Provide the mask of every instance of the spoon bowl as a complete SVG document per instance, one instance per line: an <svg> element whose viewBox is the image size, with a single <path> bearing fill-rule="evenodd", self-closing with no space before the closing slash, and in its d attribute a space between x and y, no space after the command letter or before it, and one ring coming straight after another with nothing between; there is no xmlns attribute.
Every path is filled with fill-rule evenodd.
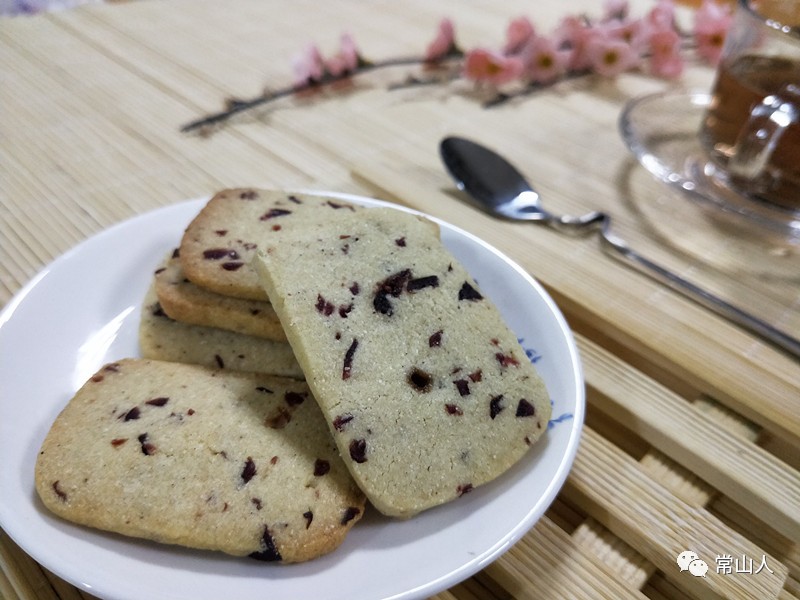
<svg viewBox="0 0 800 600"><path fill-rule="evenodd" d="M440 153L443 161L461 191L465 192L475 200L478 207L490 213L513 219L537 221L549 220L553 217L541 207L539 195L513 165L496 153L481 145L466 139L457 137L447 137L440 143Z"/></svg>

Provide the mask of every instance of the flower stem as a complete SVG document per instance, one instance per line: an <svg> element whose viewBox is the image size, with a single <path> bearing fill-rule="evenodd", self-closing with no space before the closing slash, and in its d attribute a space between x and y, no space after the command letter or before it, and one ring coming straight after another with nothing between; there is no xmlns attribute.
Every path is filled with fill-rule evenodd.
<svg viewBox="0 0 800 600"><path fill-rule="evenodd" d="M325 86L363 74L380 69L403 66L427 65L436 66L461 58L460 54L452 54L437 62L430 62L421 57L416 56L393 58L375 62L360 60L357 68L353 71L334 76L328 73L324 74L321 80L309 80L303 83L286 87L270 92L265 92L261 95L253 98L244 100L234 99L229 100L225 109L190 122L180 128L181 132L186 133L198 130L203 130L222 123L236 115L263 105L292 95L314 90L318 90Z"/></svg>

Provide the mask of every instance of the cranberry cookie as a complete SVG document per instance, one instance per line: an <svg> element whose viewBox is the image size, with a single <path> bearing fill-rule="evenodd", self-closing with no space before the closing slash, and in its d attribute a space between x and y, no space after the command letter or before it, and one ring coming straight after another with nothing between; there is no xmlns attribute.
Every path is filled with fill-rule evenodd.
<svg viewBox="0 0 800 600"><path fill-rule="evenodd" d="M388 208L369 208L357 214L333 214L324 225L261 242L255 265L314 395L321 406L339 450L359 486L378 510L387 515L405 517L454 499L495 478L519 461L545 432L552 409L544 383L495 306L484 295L477 284L441 243L436 225L426 219Z"/></svg>
<svg viewBox="0 0 800 600"><path fill-rule="evenodd" d="M185 275L176 249L155 272L155 288L158 300L164 312L170 317L183 323L224 329L243 334L260 337L286 343L286 338L277 316L271 304L264 300L252 300L225 296L202 288L192 283Z"/></svg>
<svg viewBox="0 0 800 600"><path fill-rule="evenodd" d="M359 211L360 207L329 197L255 189L229 189L217 193L204 207L186 229L180 245L180 260L187 278L199 286L226 296L262 300L266 300L267 296L250 264L259 246L268 243L278 243L291 230L324 222L337 213Z"/></svg>
<svg viewBox="0 0 800 600"><path fill-rule="evenodd" d="M320 411L304 383L260 375L213 370L197 366L127 358L103 367L85 383L56 419L41 448L35 470L36 489L45 506L60 517L87 526L160 542L286 563L308 560L334 550L364 513L365 501L338 455Z"/></svg>
<svg viewBox="0 0 800 600"><path fill-rule="evenodd" d="M303 379L304 375L288 343L238 333L223 329L189 324L175 320L167 315L157 297L154 284L148 291L143 303L139 327L139 344L141 357L163 361L196 364L209 367L268 374Z"/></svg>

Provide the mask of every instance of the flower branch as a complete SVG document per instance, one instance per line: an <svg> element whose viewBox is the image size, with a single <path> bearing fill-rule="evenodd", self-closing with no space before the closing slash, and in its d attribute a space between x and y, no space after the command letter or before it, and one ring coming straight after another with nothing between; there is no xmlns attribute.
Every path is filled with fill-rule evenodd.
<svg viewBox="0 0 800 600"><path fill-rule="evenodd" d="M496 106L513 98L530 94L561 81L593 74L609 78L624 72L637 70L663 79L676 79L682 75L688 51L712 65L718 62L726 32L732 20L730 5L704 0L695 14L692 30L686 33L677 26L674 0L661 0L641 18L631 18L626 0L608 0L603 15L595 21L583 16L568 16L551 32L544 34L537 31L532 21L524 16L513 19L507 27L504 45L499 48L477 47L464 52L456 41L455 28L451 19L443 19L423 55L374 61L364 59L350 34L342 35L339 52L326 59L315 44L308 45L293 61L294 83L278 90L268 91L252 99L229 99L223 110L187 124L180 130L205 132L239 114L286 97L305 95L376 70L406 66L440 71L438 76L409 75L403 82L390 85L390 89L449 83L462 78L490 92L491 98L483 103L484 107Z"/></svg>

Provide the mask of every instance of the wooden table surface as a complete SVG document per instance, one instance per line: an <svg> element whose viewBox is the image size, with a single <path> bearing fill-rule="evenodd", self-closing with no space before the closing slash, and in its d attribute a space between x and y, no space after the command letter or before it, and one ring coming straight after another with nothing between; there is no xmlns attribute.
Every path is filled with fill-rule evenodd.
<svg viewBox="0 0 800 600"><path fill-rule="evenodd" d="M348 192L391 200L440 217L478 236L505 252L545 286L565 315L576 336L586 376L587 416L579 451L566 485L545 515L521 541L478 574L435 597L440 599L505 598L800 598L800 362L602 253L596 238L574 238L533 225L497 221L463 204L438 160L438 141L450 133L475 138L508 154L541 191L550 210L573 214L599 208L612 213L617 231L636 249L796 336L800 330L800 247L790 242L752 248L741 232L726 237L710 222L707 236L688 235L699 222L683 221L682 202L637 164L620 137L616 123L626 100L667 88L708 89L714 73L707 67L692 63L677 82L664 82L637 71L609 80L591 76L576 78L490 109L481 105L482 91L461 80L430 86L391 88L420 69L405 65L361 75L350 84L300 98L291 97L241 115L207 136L180 132L181 124L221 107L226 97L246 98L292 82L291 58L310 41L331 53L343 31L351 31L364 56L374 60L421 54L442 16L452 17L461 47L501 46L509 19L527 14L544 32L568 14L600 15L603 6L592 0L534 3L507 0L375 2L151 0L101 5L0 21L0 138L2 142L0 218L0 303L4 304L46 264L91 235L137 214L230 187L249 186ZM76 598L90 595L55 576L0 531L0 595L4 598ZM701 548L710 569L705 578L679 570L675 557L689 547ZM770 570L726 573L719 555L766 562ZM653 5L647 0L636 0L631 11L641 13Z"/></svg>

